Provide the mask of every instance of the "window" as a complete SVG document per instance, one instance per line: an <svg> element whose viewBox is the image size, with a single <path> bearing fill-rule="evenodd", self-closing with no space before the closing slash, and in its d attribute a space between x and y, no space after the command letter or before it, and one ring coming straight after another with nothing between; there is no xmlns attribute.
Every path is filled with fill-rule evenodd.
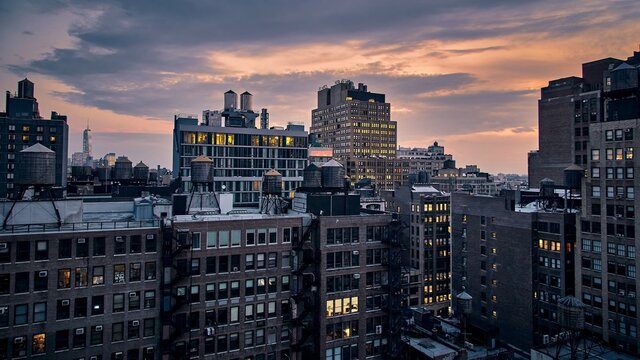
<svg viewBox="0 0 640 360"><path fill-rule="evenodd" d="M213 231L209 231L208 233L207 231L207 248L215 248L217 245L217 232Z"/></svg>
<svg viewBox="0 0 640 360"><path fill-rule="evenodd" d="M104 266L94 266L93 268L92 281L92 285L103 285L104 283Z"/></svg>
<svg viewBox="0 0 640 360"><path fill-rule="evenodd" d="M634 168L632 167L627 167L626 170L626 178L629 179L633 179L634 177Z"/></svg>
<svg viewBox="0 0 640 360"><path fill-rule="evenodd" d="M606 130L605 133L605 141L613 141L613 130Z"/></svg>
<svg viewBox="0 0 640 360"><path fill-rule="evenodd" d="M246 254L245 257L245 270L254 270L255 268L254 258L254 254Z"/></svg>
<svg viewBox="0 0 640 360"><path fill-rule="evenodd" d="M81 257L87 257L88 255L88 244L85 238L80 238L76 240L76 257L80 258Z"/></svg>
<svg viewBox="0 0 640 360"><path fill-rule="evenodd" d="M125 264L118 264L114 265L114 276L113 283L116 284L121 283L125 283Z"/></svg>
<svg viewBox="0 0 640 360"><path fill-rule="evenodd" d="M63 299L61 300L57 300L56 316L56 320L69 319L70 315L70 300L68 299Z"/></svg>
<svg viewBox="0 0 640 360"><path fill-rule="evenodd" d="M128 296L129 300L129 311L133 310L137 310L140 309L140 293L141 292L138 291L134 292L130 292Z"/></svg>
<svg viewBox="0 0 640 360"><path fill-rule="evenodd" d="M232 230L231 233L231 247L239 247L241 244L241 231L239 230Z"/></svg>
<svg viewBox="0 0 640 360"><path fill-rule="evenodd" d="M249 246L254 246L256 242L255 234L255 230L253 229L247 229L246 232L245 237L246 235L246 245Z"/></svg>
<svg viewBox="0 0 640 360"><path fill-rule="evenodd" d="M30 257L31 243L28 241L19 241L16 245L16 262L27 262L31 260Z"/></svg>
<svg viewBox="0 0 640 360"><path fill-rule="evenodd" d="M87 316L87 298L76 298L73 311L73 316L76 317L83 317Z"/></svg>
<svg viewBox="0 0 640 360"><path fill-rule="evenodd" d="M600 197L601 195L601 187L599 186L594 185L593 187L592 185L592 197Z"/></svg>
<svg viewBox="0 0 640 360"><path fill-rule="evenodd" d="M70 288L71 284L71 269L59 269L58 272L58 289Z"/></svg>
<svg viewBox="0 0 640 360"><path fill-rule="evenodd" d="M600 150L598 149L592 149L591 152L591 160L594 161L599 161L600 159Z"/></svg>
<svg viewBox="0 0 640 360"><path fill-rule="evenodd" d="M55 349L56 351L68 349L69 345L69 330L60 330L56 332L55 345Z"/></svg>
<svg viewBox="0 0 640 360"><path fill-rule="evenodd" d="M19 325L26 324L28 321L28 304L22 304L18 305L14 305L14 325Z"/></svg>
<svg viewBox="0 0 640 360"><path fill-rule="evenodd" d="M105 238L103 237L98 237L93 239L93 256L104 256L105 254Z"/></svg>
<svg viewBox="0 0 640 360"><path fill-rule="evenodd" d="M128 339L132 339L139 338L140 336L140 324L139 320L132 320L128 321Z"/></svg>
<svg viewBox="0 0 640 360"><path fill-rule="evenodd" d="M46 320L46 302L42 302L38 303L34 303L33 308L33 321L34 323L45 322Z"/></svg>
<svg viewBox="0 0 640 360"><path fill-rule="evenodd" d="M43 240L41 241L37 241L36 244L35 260L47 260L49 257L48 242L47 240Z"/></svg>
<svg viewBox="0 0 640 360"><path fill-rule="evenodd" d="M46 337L45 333L37 333L32 336L32 354L42 354L46 353Z"/></svg>
<svg viewBox="0 0 640 360"><path fill-rule="evenodd" d="M114 294L113 297L113 313L122 312L123 312L125 307L124 294Z"/></svg>
<svg viewBox="0 0 640 360"><path fill-rule="evenodd" d="M219 231L218 234L218 247L220 248L224 248L229 247L229 231Z"/></svg>
<svg viewBox="0 0 640 360"><path fill-rule="evenodd" d="M144 320L144 325L143 336L145 337L154 336L155 334L155 319L153 318L149 318Z"/></svg>
<svg viewBox="0 0 640 360"><path fill-rule="evenodd" d="M15 274L14 292L17 293L24 293L29 292L30 279L29 274L28 272L21 272Z"/></svg>
<svg viewBox="0 0 640 360"><path fill-rule="evenodd" d="M141 270L142 264L140 263L130 263L129 281L140 281L141 279Z"/></svg>
<svg viewBox="0 0 640 360"><path fill-rule="evenodd" d="M145 246L145 252L149 253L156 252L157 250L156 236L153 234L148 234L146 235ZM200 234L198 232L198 238Z"/></svg>
<svg viewBox="0 0 640 360"><path fill-rule="evenodd" d="M84 287L88 285L89 281L89 276L87 272L87 268L81 267L77 267L75 273L75 287Z"/></svg>
<svg viewBox="0 0 640 360"><path fill-rule="evenodd" d="M594 178L600 178L600 168L596 167L592 167L594 168L591 168L591 177Z"/></svg>
<svg viewBox="0 0 640 360"><path fill-rule="evenodd" d="M607 148L606 151L606 160L614 160L614 149L610 148Z"/></svg>
<svg viewBox="0 0 640 360"><path fill-rule="evenodd" d="M615 151L615 160L623 160L623 149L621 148L616 148Z"/></svg>
<svg viewBox="0 0 640 360"><path fill-rule="evenodd" d="M145 265L145 279L148 280L155 280L156 278L156 263L154 262L146 262Z"/></svg>
<svg viewBox="0 0 640 360"><path fill-rule="evenodd" d="M58 259L64 259L71 258L72 251L71 248L71 239L60 239L58 242Z"/></svg>
<svg viewBox="0 0 640 360"><path fill-rule="evenodd" d="M114 254L118 255L119 254L125 254L126 252L126 238L123 236L116 236L114 240Z"/></svg>
<svg viewBox="0 0 640 360"><path fill-rule="evenodd" d="M99 345L103 343L103 326L101 325L91 326L90 343L90 345Z"/></svg>
<svg viewBox="0 0 640 360"><path fill-rule="evenodd" d="M123 341L124 339L124 325L123 321L118 323L113 323L112 326L112 342Z"/></svg>
<svg viewBox="0 0 640 360"><path fill-rule="evenodd" d="M149 290L144 292L145 299L144 300L144 308L146 309L155 308L155 291L153 290Z"/></svg>
<svg viewBox="0 0 640 360"><path fill-rule="evenodd" d="M200 250L201 248L201 235L199 232L196 232L192 233L192 249L196 250Z"/></svg>
<svg viewBox="0 0 640 360"><path fill-rule="evenodd" d="M35 271L34 274L34 291L44 291L48 289L48 271Z"/></svg>
<svg viewBox="0 0 640 360"><path fill-rule="evenodd" d="M277 244L277 229L273 228L270 228L269 231L269 244Z"/></svg>
<svg viewBox="0 0 640 360"><path fill-rule="evenodd" d="M98 295L96 296L92 296L91 314L94 315L100 315L104 313L104 296L102 295Z"/></svg>
<svg viewBox="0 0 640 360"><path fill-rule="evenodd" d="M633 160L633 154L634 148L632 147L627 147L625 150L625 159L628 160Z"/></svg>
<svg viewBox="0 0 640 360"><path fill-rule="evenodd" d="M142 240L140 235L132 235L130 239L130 253L141 253L142 249Z"/></svg>

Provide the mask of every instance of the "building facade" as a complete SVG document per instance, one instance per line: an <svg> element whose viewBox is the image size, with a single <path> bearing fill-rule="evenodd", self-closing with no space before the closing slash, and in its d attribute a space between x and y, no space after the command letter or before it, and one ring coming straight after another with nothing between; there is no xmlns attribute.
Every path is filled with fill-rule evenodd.
<svg viewBox="0 0 640 360"><path fill-rule="evenodd" d="M16 154L22 150L35 144L40 143L55 152L55 186L65 188L67 180L68 140L68 130L67 117L52 111L50 120L40 117L37 100L34 96L34 84L27 79L19 81L19 91L17 96L12 96L7 90L6 97L6 111L0 114L0 198L15 198L19 192L18 186L14 182L14 177L16 166Z"/></svg>
<svg viewBox="0 0 640 360"><path fill-rule="evenodd" d="M366 178L371 179L381 188L392 188L394 182L402 182L401 175L387 169L393 169L395 164L384 160L396 158L397 136L397 122L391 120L390 109L390 103L386 102L384 94L369 92L367 86L361 83L356 88L351 80L343 80L330 87L324 86L318 91L317 109L312 110L312 118L310 131L321 146L333 148L334 156L345 164L348 175L353 183ZM375 161L375 164L368 164L367 161Z"/></svg>
<svg viewBox="0 0 640 360"><path fill-rule="evenodd" d="M248 127L218 127L199 125L196 118L176 118L174 123L173 140L173 177L182 179L184 190L190 190L190 161L201 155L206 155L214 161L214 175L213 190L220 192L230 192L234 194L234 204L250 206L258 204L263 174L270 169L275 169L283 175L283 195L289 198L295 189L301 185L302 171L307 166L308 150L308 138L303 126L290 125L285 129L259 129Z"/></svg>

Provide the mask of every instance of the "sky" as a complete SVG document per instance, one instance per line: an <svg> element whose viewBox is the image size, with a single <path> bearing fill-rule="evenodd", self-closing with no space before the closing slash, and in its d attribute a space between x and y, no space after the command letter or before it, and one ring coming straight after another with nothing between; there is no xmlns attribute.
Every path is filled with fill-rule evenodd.
<svg viewBox="0 0 640 360"><path fill-rule="evenodd" d="M580 74L582 63L610 56L625 59L638 49L640 41L640 3L636 0L603 1L421 0L383 1L376 0L322 1L247 0L241 1L78 1L48 0L36 1L0 0L0 84L3 90L17 91L17 82L26 76L34 82L41 113L47 117L52 110L68 115L70 128L69 154L81 150L81 134L88 122L92 130L94 158L112 151L151 166L171 164L173 114L201 114L204 109L221 109L223 93L231 88L238 93L248 90L254 95L254 108L269 108L271 124L304 123L308 128L318 88L344 78L368 84L369 91L383 93L391 104L392 119L398 121L398 145L408 147L425 147L437 140L457 161L457 165L477 164L486 172L527 173L527 152L537 148L537 104L540 88L553 79Z"/></svg>

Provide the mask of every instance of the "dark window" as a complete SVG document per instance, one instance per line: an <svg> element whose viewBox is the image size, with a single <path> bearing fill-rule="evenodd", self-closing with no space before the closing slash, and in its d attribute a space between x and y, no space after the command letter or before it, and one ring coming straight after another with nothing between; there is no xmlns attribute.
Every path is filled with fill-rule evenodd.
<svg viewBox="0 0 640 360"><path fill-rule="evenodd" d="M7 263L11 262L11 243L3 242L1 243L0 244L0 263Z"/></svg>
<svg viewBox="0 0 640 360"><path fill-rule="evenodd" d="M69 330L59 330L61 331L56 331L55 340L55 350L63 350L68 349L69 345Z"/></svg>
<svg viewBox="0 0 640 360"><path fill-rule="evenodd" d="M5 274L0 274L0 294L9 294L10 290L10 274L8 273L3 273Z"/></svg>
<svg viewBox="0 0 640 360"><path fill-rule="evenodd" d="M90 343L92 345L98 345L103 343L103 326L101 325L91 326Z"/></svg>
<svg viewBox="0 0 640 360"><path fill-rule="evenodd" d="M148 280L152 280L156 279L156 263L154 262L146 262L145 265L145 279Z"/></svg>
<svg viewBox="0 0 640 360"><path fill-rule="evenodd" d="M116 323L112 324L112 342L121 341L124 339L124 323L122 322L118 322L120 323Z"/></svg>
<svg viewBox="0 0 640 360"><path fill-rule="evenodd" d="M48 289L48 271L35 271L34 274L34 291L44 291Z"/></svg>
<svg viewBox="0 0 640 360"><path fill-rule="evenodd" d="M27 262L31 260L30 256L30 252L31 248L30 246L31 242L27 241L19 241L18 243L17 241L16 252L16 262Z"/></svg>
<svg viewBox="0 0 640 360"><path fill-rule="evenodd" d="M93 296L92 299L91 314L94 315L99 315L104 313L104 297L103 295L99 295L97 296Z"/></svg>
<svg viewBox="0 0 640 360"><path fill-rule="evenodd" d="M126 237L124 236L116 236L114 240L114 254L125 254L126 252Z"/></svg>
<svg viewBox="0 0 640 360"><path fill-rule="evenodd" d="M103 237L98 237L93 239L93 255L96 256L104 256L105 254L105 238Z"/></svg>
<svg viewBox="0 0 640 360"><path fill-rule="evenodd" d="M76 257L87 257L88 255L88 243L86 238L78 238L76 244Z"/></svg>
<svg viewBox="0 0 640 360"><path fill-rule="evenodd" d="M148 234L147 236L146 234L145 247L145 252L156 252L157 250L156 238L154 234Z"/></svg>
<svg viewBox="0 0 640 360"><path fill-rule="evenodd" d="M49 252L48 241L46 240L41 240L36 242L35 256L35 260L47 260L49 257Z"/></svg>
<svg viewBox="0 0 640 360"><path fill-rule="evenodd" d="M140 235L132 235L130 239L130 253L141 253L142 240Z"/></svg>
<svg viewBox="0 0 640 360"><path fill-rule="evenodd" d="M57 300L56 314L56 318L57 320L68 319L70 316L70 300L68 299L63 299L61 300Z"/></svg>
<svg viewBox="0 0 640 360"><path fill-rule="evenodd" d="M128 339L132 339L139 338L140 336L140 321L138 320L130 320L132 321L128 321Z"/></svg>
<svg viewBox="0 0 640 360"><path fill-rule="evenodd" d="M58 242L58 258L61 259L71 258L72 250L72 240L70 239L60 239Z"/></svg>
<svg viewBox="0 0 640 360"><path fill-rule="evenodd" d="M86 296L81 298L77 298L75 299L74 310L74 317L86 317L87 315L87 300Z"/></svg>
<svg viewBox="0 0 640 360"><path fill-rule="evenodd" d="M15 274L15 287L14 292L17 293L24 293L29 292L30 278L29 273L27 272L20 272Z"/></svg>
<svg viewBox="0 0 640 360"><path fill-rule="evenodd" d="M216 273L216 256L206 257L206 272L207 274L211 274Z"/></svg>

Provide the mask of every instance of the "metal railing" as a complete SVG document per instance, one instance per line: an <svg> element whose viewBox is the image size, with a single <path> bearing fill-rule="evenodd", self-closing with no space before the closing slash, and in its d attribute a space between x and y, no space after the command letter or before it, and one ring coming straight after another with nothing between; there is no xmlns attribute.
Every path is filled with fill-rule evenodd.
<svg viewBox="0 0 640 360"><path fill-rule="evenodd" d="M116 230L134 228L155 227L159 228L161 220L159 219L152 219L154 220L131 221L114 221L92 222L71 223L63 224L59 227L58 225L53 223L45 224L8 225L4 230L0 230L0 235L8 233L14 234L19 233L52 232L72 232L81 231Z"/></svg>

